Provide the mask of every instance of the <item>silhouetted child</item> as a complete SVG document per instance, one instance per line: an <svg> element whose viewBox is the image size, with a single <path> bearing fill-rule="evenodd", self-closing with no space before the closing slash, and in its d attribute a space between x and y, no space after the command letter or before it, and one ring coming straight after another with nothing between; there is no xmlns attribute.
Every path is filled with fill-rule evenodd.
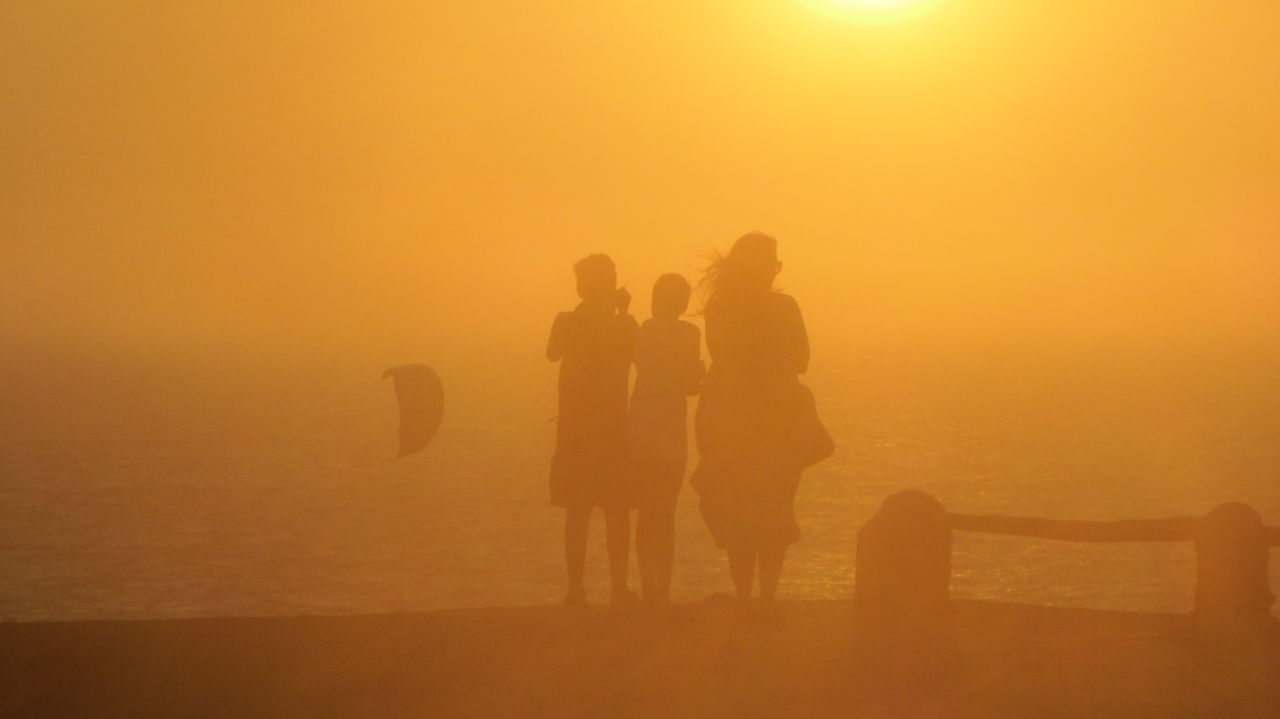
<svg viewBox="0 0 1280 719"><path fill-rule="evenodd" d="M629 541L629 509L635 505L627 460L627 398L631 360L637 331L636 320L628 314L630 296L624 288L617 288L615 263L606 255L594 254L573 265L581 303L572 311L556 315L547 348L548 360L560 361L557 441L550 472L551 503L566 508L565 549L569 585L565 603L573 607L585 604L583 574L588 530L592 509L599 506L604 511L614 605L635 600L627 585Z"/></svg>
<svg viewBox="0 0 1280 719"><path fill-rule="evenodd" d="M680 319L687 309L691 291L688 281L678 274L665 274L656 281L652 297L652 317L640 328L635 346L636 381L631 400L628 431L631 457L639 503L636 537L636 547L645 601L662 603L668 600L674 552L674 526L676 502L684 478L687 456L687 397L698 393L704 369L700 354L700 331L694 324Z"/></svg>

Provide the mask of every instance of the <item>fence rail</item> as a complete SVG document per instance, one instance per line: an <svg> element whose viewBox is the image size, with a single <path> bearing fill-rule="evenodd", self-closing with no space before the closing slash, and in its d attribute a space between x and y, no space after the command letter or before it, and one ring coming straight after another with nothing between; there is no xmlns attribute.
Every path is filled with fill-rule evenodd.
<svg viewBox="0 0 1280 719"><path fill-rule="evenodd" d="M1197 517L1181 517L1157 519L1102 521L1052 519L997 515L978 515L947 513L947 522L953 530L1040 538L1064 541L1099 542L1194 541L1204 520ZM1280 546L1280 527L1264 527L1263 532L1267 545L1273 547Z"/></svg>
<svg viewBox="0 0 1280 719"><path fill-rule="evenodd" d="M1063 520L1029 517L948 513L937 499L920 491L905 491L890 496L858 533L856 595L858 608L873 626L885 628L938 628L948 621L952 534L955 530L1081 542L1113 542L1192 541L1197 551L1195 603L1191 624L1203 635L1254 635L1280 639L1280 626L1269 611L1275 599L1269 585L1269 547L1280 546L1280 527L1266 527L1256 510L1241 503L1228 503L1217 506L1204 517L1106 521Z"/></svg>

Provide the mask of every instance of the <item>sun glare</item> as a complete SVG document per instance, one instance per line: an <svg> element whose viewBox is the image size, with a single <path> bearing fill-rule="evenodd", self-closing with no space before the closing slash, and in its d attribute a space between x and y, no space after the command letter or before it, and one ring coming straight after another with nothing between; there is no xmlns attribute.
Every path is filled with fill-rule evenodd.
<svg viewBox="0 0 1280 719"><path fill-rule="evenodd" d="M809 4L830 15L866 22L881 23L893 23L919 16L937 4L938 0L809 0Z"/></svg>

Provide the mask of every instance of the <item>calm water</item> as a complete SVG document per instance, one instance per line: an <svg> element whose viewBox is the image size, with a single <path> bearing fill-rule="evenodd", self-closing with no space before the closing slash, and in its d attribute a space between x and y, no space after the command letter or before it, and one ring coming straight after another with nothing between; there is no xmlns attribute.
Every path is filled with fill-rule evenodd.
<svg viewBox="0 0 1280 719"><path fill-rule="evenodd" d="M20 620L371 612L555 602L563 592L559 512L546 504L545 473L553 439L554 369L533 355L488 364L436 362L448 394L445 424L426 453L395 461L395 404L390 385L378 379L382 366L256 367L201 359L128 369L46 360L5 370L0 426L0 618ZM1280 367L1269 361L1131 358L1123 362L1098 352L1088 358L944 360L924 353L908 361L866 357L819 361L809 381L840 449L835 457L806 474L796 506L806 536L791 554L782 592L789 598L840 598L853 594L855 531L889 492L913 486L935 493L950 510L1091 519L1200 515L1222 500L1245 500L1280 525ZM963 534L956 536L954 596L1091 607L1179 611L1190 608L1194 556L1188 544L1083 545ZM679 509L676 598L693 601L729 586L726 568L697 515L696 495L686 488ZM596 525L588 573L595 600L607 594L601 528Z"/></svg>

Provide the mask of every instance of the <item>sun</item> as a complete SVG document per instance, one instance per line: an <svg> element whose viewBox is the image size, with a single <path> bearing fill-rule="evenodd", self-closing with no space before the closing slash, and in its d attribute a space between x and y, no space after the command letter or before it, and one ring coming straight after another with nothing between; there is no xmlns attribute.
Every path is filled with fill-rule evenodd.
<svg viewBox="0 0 1280 719"><path fill-rule="evenodd" d="M930 10L940 0L808 0L809 4L828 14L858 21L877 23L894 23L916 17Z"/></svg>

